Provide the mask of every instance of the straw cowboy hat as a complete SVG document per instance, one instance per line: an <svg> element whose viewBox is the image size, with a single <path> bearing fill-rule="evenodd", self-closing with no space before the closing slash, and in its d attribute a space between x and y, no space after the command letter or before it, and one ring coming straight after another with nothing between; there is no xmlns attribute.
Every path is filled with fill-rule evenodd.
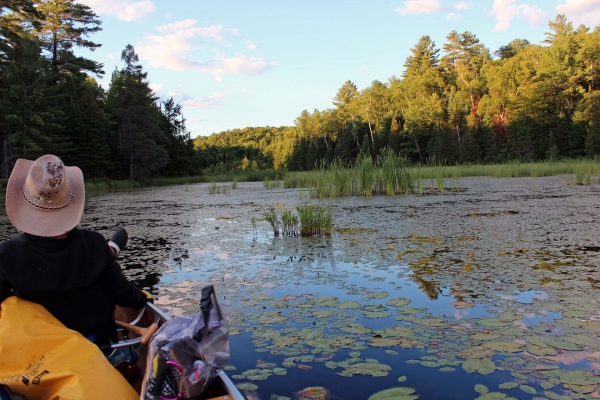
<svg viewBox="0 0 600 400"><path fill-rule="evenodd" d="M11 223L20 231L39 236L51 237L61 235L75 228L80 222L83 212L85 197L85 191L82 171L77 167L68 167L57 157L53 155L45 155L34 161L23 159L18 159L10 176L7 187L6 196L6 210Z"/></svg>

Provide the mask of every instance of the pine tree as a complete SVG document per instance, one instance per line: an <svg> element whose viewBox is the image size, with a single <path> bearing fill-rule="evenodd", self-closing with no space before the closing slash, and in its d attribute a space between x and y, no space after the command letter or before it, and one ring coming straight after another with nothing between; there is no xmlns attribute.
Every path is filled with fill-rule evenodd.
<svg viewBox="0 0 600 400"><path fill-rule="evenodd" d="M153 94L147 81L147 74L143 70L133 46L127 45L120 56L126 67L114 72L108 94L109 107L116 122L116 130L121 153L126 156L129 166L129 178L147 178L152 173L160 170L165 167L168 161L168 153L163 146L167 143L166 135L160 128L160 110L156 105L157 98Z"/></svg>

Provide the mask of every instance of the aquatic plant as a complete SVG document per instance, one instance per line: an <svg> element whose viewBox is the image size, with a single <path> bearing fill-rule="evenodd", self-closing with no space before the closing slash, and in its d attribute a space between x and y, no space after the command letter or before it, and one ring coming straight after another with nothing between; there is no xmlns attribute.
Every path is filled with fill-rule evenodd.
<svg viewBox="0 0 600 400"><path fill-rule="evenodd" d="M373 191L372 187L373 181L373 163L371 158L369 155L365 155L358 159L356 166L358 171L359 181L359 191L360 195L367 196L372 196Z"/></svg>
<svg viewBox="0 0 600 400"><path fill-rule="evenodd" d="M218 182L214 181L211 184L210 188L209 186L209 194L216 194L218 191L217 183Z"/></svg>
<svg viewBox="0 0 600 400"><path fill-rule="evenodd" d="M309 236L330 235L332 228L331 207L323 207L304 204L304 205L295 207L299 214L300 224L300 236Z"/></svg>
<svg viewBox="0 0 600 400"><path fill-rule="evenodd" d="M232 181L232 189L237 189L238 184L238 180L237 177L234 177Z"/></svg>
<svg viewBox="0 0 600 400"><path fill-rule="evenodd" d="M297 236L298 232L298 216L294 215L290 210L284 210L282 214L281 222L282 228L282 234L285 236Z"/></svg>
<svg viewBox="0 0 600 400"><path fill-rule="evenodd" d="M269 222L272 228L275 235L276 236L278 236L280 232L280 222L278 218L274 208L271 208L271 209L263 213L263 215L266 221Z"/></svg>

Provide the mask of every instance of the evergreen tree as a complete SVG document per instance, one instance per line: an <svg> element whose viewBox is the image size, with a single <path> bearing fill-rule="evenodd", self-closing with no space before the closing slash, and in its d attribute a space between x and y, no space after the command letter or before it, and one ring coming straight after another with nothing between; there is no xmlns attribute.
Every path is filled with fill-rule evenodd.
<svg viewBox="0 0 600 400"><path fill-rule="evenodd" d="M76 57L73 53L73 47L79 47L93 51L102 46L87 39L90 34L100 31L101 22L93 11L85 4L77 3L73 0L40 0L37 9L44 14L45 18L41 25L39 36L43 44L43 48L50 54L52 66L57 75L64 70L68 70L72 72L87 71L97 74L103 74L102 64L83 57Z"/></svg>
<svg viewBox="0 0 600 400"><path fill-rule="evenodd" d="M146 178L165 167L168 161L168 153L162 145L166 144L166 136L160 128L160 111L156 104L157 99L150 88L147 80L147 74L143 70L133 46L127 45L120 56L126 67L119 71L114 71L108 93L109 107L116 122L116 131L121 154L126 156L129 168L129 178Z"/></svg>

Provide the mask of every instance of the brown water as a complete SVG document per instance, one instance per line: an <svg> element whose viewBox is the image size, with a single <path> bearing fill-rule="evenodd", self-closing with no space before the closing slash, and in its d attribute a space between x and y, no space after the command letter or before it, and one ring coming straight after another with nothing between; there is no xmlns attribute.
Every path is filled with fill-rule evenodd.
<svg viewBox="0 0 600 400"><path fill-rule="evenodd" d="M459 181L461 192L438 195L309 200L306 192L282 188L264 189L261 183L242 183L225 194L209 194L208 184L149 189L91 197L87 202L83 226L108 235L119 225L127 227L131 241L121 258L128 277L154 292L158 304L174 314L196 311L200 287L213 283L231 326L231 357L228 373L236 384L255 384L258 389L245 391L249 398L271 399L300 397L298 392L309 386L324 386L335 399L366 399L378 391L394 387L413 388L420 399L474 399L487 391L500 393L481 398L553 399L598 398L596 370L600 367L599 313L600 293L600 185L578 186L568 184L569 176L545 178L464 178ZM330 238L276 238L262 215L267 208L290 209L305 202L332 206L334 231ZM0 218L0 240L16 234L3 214ZM587 378L584 372L564 373L571 370L593 371Z"/></svg>

